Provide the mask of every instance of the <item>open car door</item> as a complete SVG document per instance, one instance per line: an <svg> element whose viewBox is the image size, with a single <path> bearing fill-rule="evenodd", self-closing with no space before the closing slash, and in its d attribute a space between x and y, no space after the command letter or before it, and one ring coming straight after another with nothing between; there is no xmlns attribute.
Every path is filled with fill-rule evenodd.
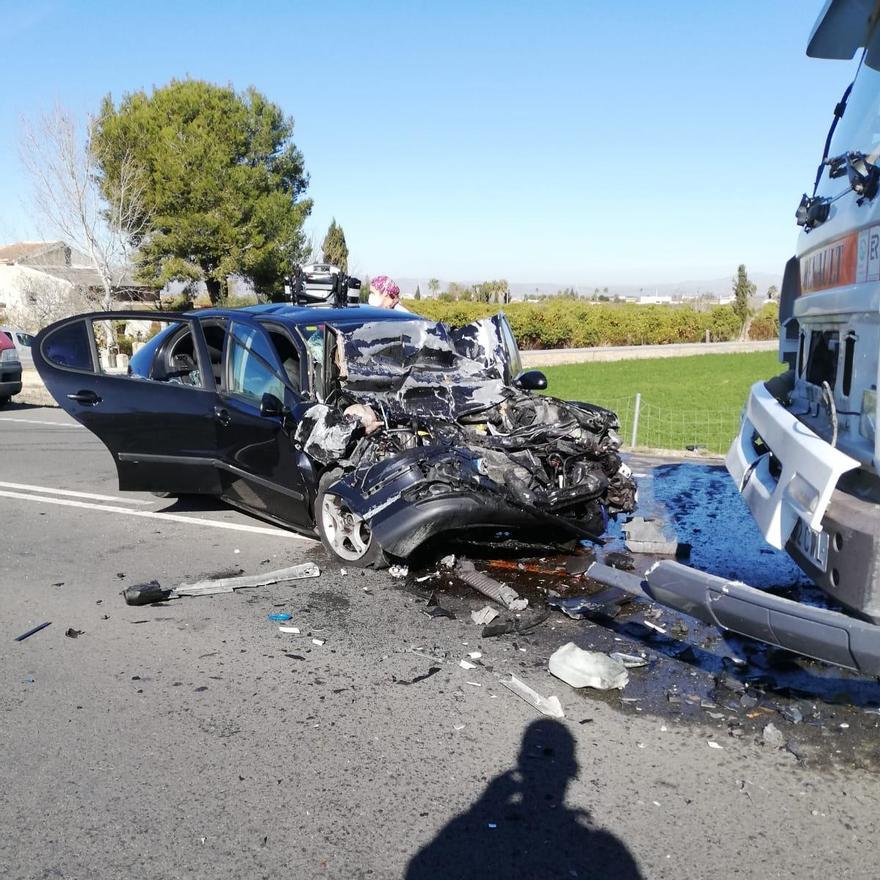
<svg viewBox="0 0 880 880"><path fill-rule="evenodd" d="M174 494L201 493L216 494L221 491L216 466L216 422L219 402L210 357L199 322L194 316L175 313L125 311L93 313L62 320L42 330L32 345L34 364L49 391L61 408L96 435L114 456L121 490L156 491ZM145 340L126 369L114 367L107 354L121 322L136 328L136 338Z"/></svg>

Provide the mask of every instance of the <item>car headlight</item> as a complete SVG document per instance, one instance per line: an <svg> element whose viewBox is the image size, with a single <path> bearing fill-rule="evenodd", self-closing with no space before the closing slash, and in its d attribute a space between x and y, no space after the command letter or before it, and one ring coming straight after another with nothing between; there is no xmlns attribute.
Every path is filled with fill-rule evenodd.
<svg viewBox="0 0 880 880"><path fill-rule="evenodd" d="M876 390L865 390L862 396L862 400L859 425L860 434L874 444L875 436L877 394Z"/></svg>

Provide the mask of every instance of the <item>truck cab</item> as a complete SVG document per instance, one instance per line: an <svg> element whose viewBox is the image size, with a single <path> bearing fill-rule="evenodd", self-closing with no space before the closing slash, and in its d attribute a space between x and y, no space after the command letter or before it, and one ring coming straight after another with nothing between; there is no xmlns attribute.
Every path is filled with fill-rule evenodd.
<svg viewBox="0 0 880 880"><path fill-rule="evenodd" d="M880 437L876 431L878 411L878 354L880 350L880 26L880 4L874 0L829 0L815 25L806 53L811 57L845 59L861 55L856 76L835 109L811 196L804 194L795 216L802 229L795 254L786 267L780 299L780 360L789 366L788 373L752 387L744 410L741 428L727 455L727 467L769 544L786 550L817 585L858 617L880 624Z"/></svg>

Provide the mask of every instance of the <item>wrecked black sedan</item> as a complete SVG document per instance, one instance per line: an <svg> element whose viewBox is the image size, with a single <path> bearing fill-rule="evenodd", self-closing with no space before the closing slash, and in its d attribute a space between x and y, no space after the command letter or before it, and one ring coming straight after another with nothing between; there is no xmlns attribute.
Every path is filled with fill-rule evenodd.
<svg viewBox="0 0 880 880"><path fill-rule="evenodd" d="M620 458L617 416L602 408L534 393L547 385L538 371L523 371L515 340L503 314L456 329L409 314L370 308L305 308L287 305L268 305L239 309L215 309L186 313L132 312L88 314L61 321L41 331L34 345L34 363L58 405L100 438L114 456L121 489L172 495L208 494L278 524L320 538L330 554L345 565L382 566L389 556L405 558L431 539L464 532L473 537L503 532L556 543L582 538L598 540L613 516L634 509L635 485ZM120 369L106 353L121 330L136 342L129 366Z"/></svg>

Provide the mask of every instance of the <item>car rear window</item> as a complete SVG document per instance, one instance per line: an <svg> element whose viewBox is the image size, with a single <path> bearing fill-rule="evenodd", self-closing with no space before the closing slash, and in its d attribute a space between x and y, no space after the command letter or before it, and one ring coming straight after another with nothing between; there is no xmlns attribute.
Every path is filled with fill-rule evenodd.
<svg viewBox="0 0 880 880"><path fill-rule="evenodd" d="M62 326L48 335L43 342L42 347L43 356L52 364L73 369L94 371L91 350L87 329L84 321L76 321Z"/></svg>

